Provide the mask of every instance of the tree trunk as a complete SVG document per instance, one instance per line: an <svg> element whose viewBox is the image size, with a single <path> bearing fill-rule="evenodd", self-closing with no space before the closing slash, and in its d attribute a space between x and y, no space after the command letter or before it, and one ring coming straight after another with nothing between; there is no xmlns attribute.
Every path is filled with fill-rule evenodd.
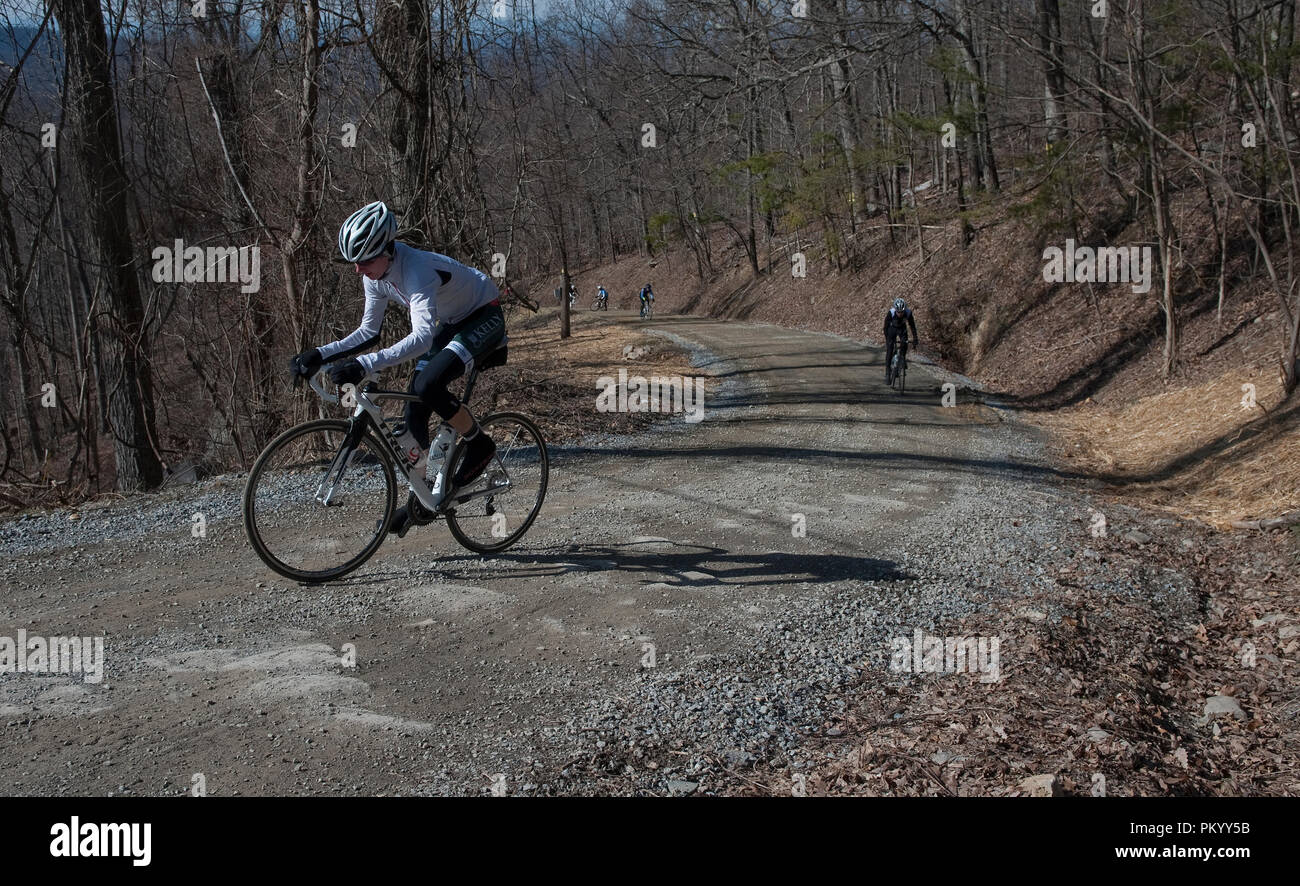
<svg viewBox="0 0 1300 886"><path fill-rule="evenodd" d="M318 74L321 60L319 0L303 0L300 6L295 6L295 28L299 37L301 73L297 135L297 163L295 201L291 233L279 243L287 300L291 306L294 341L305 347L306 337L303 321L304 314L302 289L298 264L298 253L305 244L319 212L321 183L317 172L319 164L315 132L315 121L318 103Z"/></svg>
<svg viewBox="0 0 1300 886"><path fill-rule="evenodd" d="M1172 377L1177 367L1178 333L1173 295L1173 247L1175 238L1169 206L1168 185L1156 134L1149 130L1145 133L1147 190L1152 196L1153 217L1160 250L1162 281L1161 305L1165 315L1165 337L1162 365L1162 376L1167 380ZM1138 0L1135 21L1136 54L1140 60L1134 70L1133 83L1141 111L1154 127L1158 100L1148 81L1145 60L1146 41L1145 0Z"/></svg>
<svg viewBox="0 0 1300 886"><path fill-rule="evenodd" d="M141 295L130 241L127 204L128 182L123 164L104 23L98 0L51 0L65 43L68 103L73 122L75 154L85 188L90 241L99 277L96 289L105 293L107 310L100 312L101 344L108 392L109 420L112 429L118 489L129 491L152 488L162 481L163 468L156 449L153 404L153 388Z"/></svg>
<svg viewBox="0 0 1300 886"><path fill-rule="evenodd" d="M1038 14L1038 40L1044 68L1044 116L1047 133L1047 144L1053 145L1065 138L1067 130L1064 107L1065 77L1062 59L1060 9L1058 0L1037 0Z"/></svg>
<svg viewBox="0 0 1300 886"><path fill-rule="evenodd" d="M970 77L969 91L974 114L976 149L971 155L976 164L973 170L975 180L986 190L998 191L1000 187L995 158L991 142L991 131L987 107L988 98L984 67L981 60L974 19L970 11L969 0L955 0L955 7L961 26L956 35L962 47L965 66Z"/></svg>
<svg viewBox="0 0 1300 886"><path fill-rule="evenodd" d="M850 189L850 226L855 232L861 224L865 188L857 158L859 147L857 112L852 90L852 75L847 58L840 58L829 66L829 71L841 148L848 173ZM834 26L832 22L842 23L846 18L842 0L821 0L820 8L813 12L813 20L823 44L823 52L831 57L840 54L848 42L842 26Z"/></svg>
<svg viewBox="0 0 1300 886"><path fill-rule="evenodd" d="M421 230L428 241L441 234L429 194L432 174L430 152L433 125L430 83L431 63L430 0L399 0L381 5L375 39L376 55L391 91L380 104L388 121L388 141L394 183L392 201L399 209L407 225Z"/></svg>

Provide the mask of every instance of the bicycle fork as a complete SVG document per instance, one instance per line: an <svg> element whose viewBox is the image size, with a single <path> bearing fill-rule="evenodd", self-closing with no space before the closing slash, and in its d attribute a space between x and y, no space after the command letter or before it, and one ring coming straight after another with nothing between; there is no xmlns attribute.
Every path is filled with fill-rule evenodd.
<svg viewBox="0 0 1300 886"><path fill-rule="evenodd" d="M359 422L352 422L342 445L334 457L322 478L314 498L327 507L334 503L334 496L343 477L351 463L365 429Z"/></svg>

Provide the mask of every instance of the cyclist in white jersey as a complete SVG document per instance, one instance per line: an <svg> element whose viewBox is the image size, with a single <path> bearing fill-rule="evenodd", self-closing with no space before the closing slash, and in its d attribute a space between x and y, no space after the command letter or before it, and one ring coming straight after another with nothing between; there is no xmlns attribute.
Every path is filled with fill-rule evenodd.
<svg viewBox="0 0 1300 886"><path fill-rule="evenodd" d="M452 479L452 487L460 487L480 476L495 455L495 445L446 386L471 368L475 358L496 348L506 337L498 289L487 275L438 253L419 250L395 240L396 218L383 202L372 202L349 217L339 231L339 252L364 278L365 307L360 327L345 338L298 354L290 362L291 373L310 377L328 360L330 378L338 385L358 383L368 374L420 358L409 388L420 400L407 403L404 430L399 436L414 472L423 474L430 444L429 421L434 411L466 440L467 448L462 467ZM412 332L394 345L372 353L357 355L378 343L385 310L393 302L409 310ZM402 537L413 524L410 502L394 516L392 532Z"/></svg>

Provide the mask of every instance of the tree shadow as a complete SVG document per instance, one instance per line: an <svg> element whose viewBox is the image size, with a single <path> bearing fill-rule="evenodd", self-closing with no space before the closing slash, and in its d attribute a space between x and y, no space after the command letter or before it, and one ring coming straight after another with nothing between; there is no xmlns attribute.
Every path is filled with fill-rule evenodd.
<svg viewBox="0 0 1300 886"><path fill-rule="evenodd" d="M721 298L714 306L709 316L721 319L734 319L743 320L752 315L761 302L754 294L763 278L755 276L747 280Z"/></svg>
<svg viewBox="0 0 1300 886"><path fill-rule="evenodd" d="M1080 367L1047 389L1028 394L1016 394L985 389L982 398L1028 411L1049 411L1076 404L1092 396L1126 367L1146 355L1154 342L1160 340L1164 331L1164 315L1157 309L1140 328L1114 343L1090 362ZM1203 289L1193 298L1179 305L1180 326L1217 308L1217 295ZM1212 346L1212 350L1222 345L1227 339L1222 339ZM1239 325L1228 337L1237 334L1245 325Z"/></svg>
<svg viewBox="0 0 1300 886"><path fill-rule="evenodd" d="M688 458L696 464L712 460L748 463L796 463L832 466L836 464L869 465L882 470L910 472L928 470L975 474L996 473L1036 480L1049 477L1085 481L1127 479L1116 476L1075 471L1013 458L965 458L907 452L853 451L784 445L752 445L652 447L634 446L620 447L616 452L592 447L548 448L553 462L572 457L599 455L618 458L639 458L651 462L658 459ZM645 489L659 489L652 482L646 482Z"/></svg>
<svg viewBox="0 0 1300 886"><path fill-rule="evenodd" d="M1168 480L1199 463L1247 443L1266 444L1285 434L1300 432L1300 397L1293 396L1273 412L1227 432L1212 440L1173 459L1158 469L1143 473L1129 473L1097 476L1109 482L1158 482Z"/></svg>

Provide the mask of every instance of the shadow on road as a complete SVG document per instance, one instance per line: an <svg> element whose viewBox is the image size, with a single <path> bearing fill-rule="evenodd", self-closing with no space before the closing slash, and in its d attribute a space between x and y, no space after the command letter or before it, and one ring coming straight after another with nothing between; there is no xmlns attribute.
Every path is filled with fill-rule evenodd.
<svg viewBox="0 0 1300 886"><path fill-rule="evenodd" d="M580 545L537 552L511 552L497 558L512 562L511 576L524 578L553 577L573 573L609 571L643 573L645 584L659 583L682 588L741 587L747 584L763 586L844 580L895 581L914 578L892 561L862 556L770 552L764 553L735 553L719 547L660 541L606 545ZM440 558L439 570L455 572L459 563L480 562L477 555L462 554ZM476 568L464 578L481 577L481 569Z"/></svg>
<svg viewBox="0 0 1300 886"><path fill-rule="evenodd" d="M977 474L993 472L1020 476L1027 479L1055 478L1086 481L1103 480L1121 480L1125 478L1060 469L1049 465L1013 459L986 459L930 455L908 452L880 452L803 448L796 445L742 445L738 446L709 446L698 448L639 447L621 448L617 452L589 447L548 447L552 463L574 457L603 456L622 459L636 458L648 460L687 457L696 460L742 460L749 462L805 463L810 462L868 464L886 470L914 471L923 468Z"/></svg>

